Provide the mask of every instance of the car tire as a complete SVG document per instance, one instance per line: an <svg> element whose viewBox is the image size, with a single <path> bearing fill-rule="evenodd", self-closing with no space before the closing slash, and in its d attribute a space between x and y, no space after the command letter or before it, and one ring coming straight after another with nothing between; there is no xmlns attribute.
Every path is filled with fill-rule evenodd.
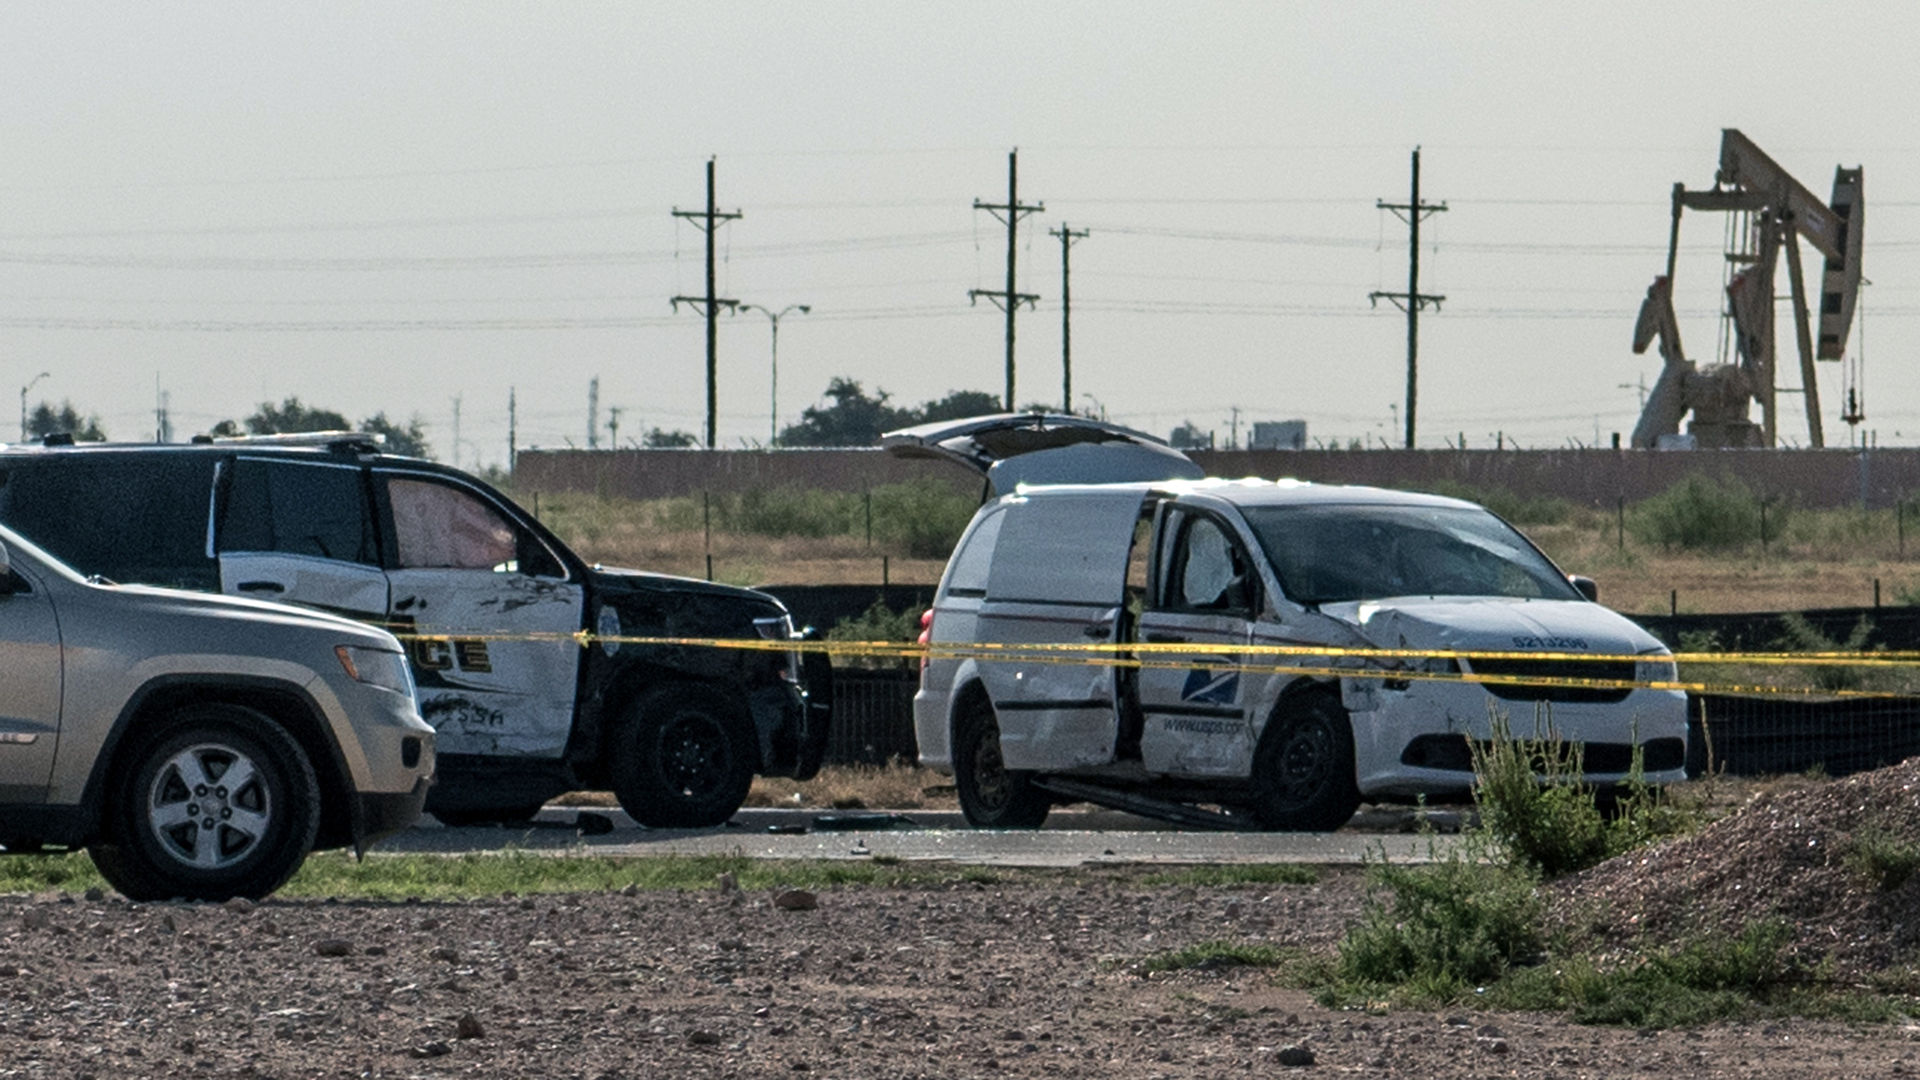
<svg viewBox="0 0 1920 1080"><path fill-rule="evenodd" d="M991 704L981 701L968 708L956 726L953 759L956 791L962 812L970 827L992 829L1038 829L1048 816L1052 803L1050 796L1032 784L1032 773L1006 768L1002 754L999 726Z"/></svg>
<svg viewBox="0 0 1920 1080"><path fill-rule="evenodd" d="M1271 831L1332 831L1350 820L1361 802L1355 778L1355 757L1351 724L1343 708L1327 694L1318 693L1284 704L1268 724L1255 751L1253 766L1253 799L1247 809L1259 827Z"/></svg>
<svg viewBox="0 0 1920 1080"><path fill-rule="evenodd" d="M703 828L721 825L731 819L745 799L758 766L757 741L749 718L732 700L714 691L683 686L662 688L642 696L628 711L617 729L612 764L613 789L623 809L638 823L649 828Z"/></svg>
<svg viewBox="0 0 1920 1080"><path fill-rule="evenodd" d="M130 900L262 898L280 888L300 866L314 844L320 817L320 788L307 754L285 730L263 713L235 704L203 704L184 707L132 749L117 773L104 824L106 840L88 850L103 877Z"/></svg>

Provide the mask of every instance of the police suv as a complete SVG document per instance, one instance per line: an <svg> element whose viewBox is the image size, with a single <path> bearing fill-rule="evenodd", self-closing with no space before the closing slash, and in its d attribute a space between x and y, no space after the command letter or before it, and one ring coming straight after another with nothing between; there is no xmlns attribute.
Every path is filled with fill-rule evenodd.
<svg viewBox="0 0 1920 1080"><path fill-rule="evenodd" d="M976 827L1037 828L1057 801L1089 801L1199 825L1319 831L1340 827L1363 800L1465 793L1473 782L1472 744L1496 737L1557 738L1581 750L1588 781L1617 784L1637 767L1652 784L1683 780L1687 725L1683 693L1643 685L1676 677L1668 649L1635 624L1595 602L1593 582L1565 575L1521 534L1481 506L1439 496L1292 481L1202 479L1192 462L1141 434L1066 417L1015 416L889 433L894 449L987 465L990 493L952 554L926 621L930 654L913 707L922 764L954 774L963 813ZM1105 478L1134 470L1132 482L1033 483L1079 472L1099 454ZM1072 453L1050 461L1049 435Z"/></svg>
<svg viewBox="0 0 1920 1080"><path fill-rule="evenodd" d="M525 820L557 792L611 788L634 819L655 827L704 827L726 822L742 803L754 774L811 777L826 750L831 673L824 656L780 648L757 650L619 641L623 637L789 641L796 637L785 607L767 594L703 581L588 565L523 509L473 476L435 463L381 453L375 436L325 432L317 435L205 440L192 445L49 445L0 449L0 520L89 576L295 603L386 626L406 642L423 715L438 735L439 778L426 808L447 824Z"/></svg>

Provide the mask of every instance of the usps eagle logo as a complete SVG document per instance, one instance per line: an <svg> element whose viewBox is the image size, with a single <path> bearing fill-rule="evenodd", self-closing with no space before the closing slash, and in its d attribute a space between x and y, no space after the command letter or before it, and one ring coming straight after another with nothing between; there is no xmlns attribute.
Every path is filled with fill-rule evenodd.
<svg viewBox="0 0 1920 1080"><path fill-rule="evenodd" d="M1225 705L1231 705L1236 701L1239 687L1239 672L1234 670L1220 671L1209 668L1194 668L1187 676L1181 695L1183 701Z"/></svg>

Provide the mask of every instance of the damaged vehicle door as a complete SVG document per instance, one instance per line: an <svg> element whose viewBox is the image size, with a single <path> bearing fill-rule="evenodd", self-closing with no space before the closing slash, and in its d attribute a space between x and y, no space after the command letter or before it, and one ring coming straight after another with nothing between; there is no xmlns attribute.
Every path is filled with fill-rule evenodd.
<svg viewBox="0 0 1920 1080"><path fill-rule="evenodd" d="M582 624L584 591L539 539L518 527L478 491L429 474L377 469L373 475L381 519L390 530L391 566L387 572L389 625L420 635L410 642L423 717L438 730L441 753L558 759L571 735L581 650L574 634Z"/></svg>
<svg viewBox="0 0 1920 1080"><path fill-rule="evenodd" d="M1241 646L1248 644L1263 592L1254 561L1226 517L1187 506L1164 503L1156 539L1159 547L1147 606L1139 619L1138 640L1149 645ZM1245 675L1238 667L1246 657L1214 649L1184 655L1176 651L1152 652L1139 677L1139 702L1145 721L1140 743L1144 766L1151 772L1193 776L1233 776L1246 774L1258 732L1248 712L1257 676Z"/></svg>

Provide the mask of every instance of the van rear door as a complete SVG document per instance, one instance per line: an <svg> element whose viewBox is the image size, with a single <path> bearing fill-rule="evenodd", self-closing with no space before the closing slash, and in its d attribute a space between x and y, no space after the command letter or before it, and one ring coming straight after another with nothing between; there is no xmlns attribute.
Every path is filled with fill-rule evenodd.
<svg viewBox="0 0 1920 1080"><path fill-rule="evenodd" d="M1008 768L1052 771L1112 762L1118 734L1115 673L1111 652L1084 647L1117 644L1124 607L1128 555L1148 488L1143 485L1104 490L1036 492L1010 500L991 564L975 640L1011 652L1009 659L982 662L982 675L998 715L1003 757Z"/></svg>
<svg viewBox="0 0 1920 1080"><path fill-rule="evenodd" d="M940 458L977 472L988 480L988 498L1013 492L1019 484L1105 484L1203 478L1205 472L1182 452L1143 432L1078 416L1046 413L1009 413L930 423L882 434L880 444L897 456Z"/></svg>

